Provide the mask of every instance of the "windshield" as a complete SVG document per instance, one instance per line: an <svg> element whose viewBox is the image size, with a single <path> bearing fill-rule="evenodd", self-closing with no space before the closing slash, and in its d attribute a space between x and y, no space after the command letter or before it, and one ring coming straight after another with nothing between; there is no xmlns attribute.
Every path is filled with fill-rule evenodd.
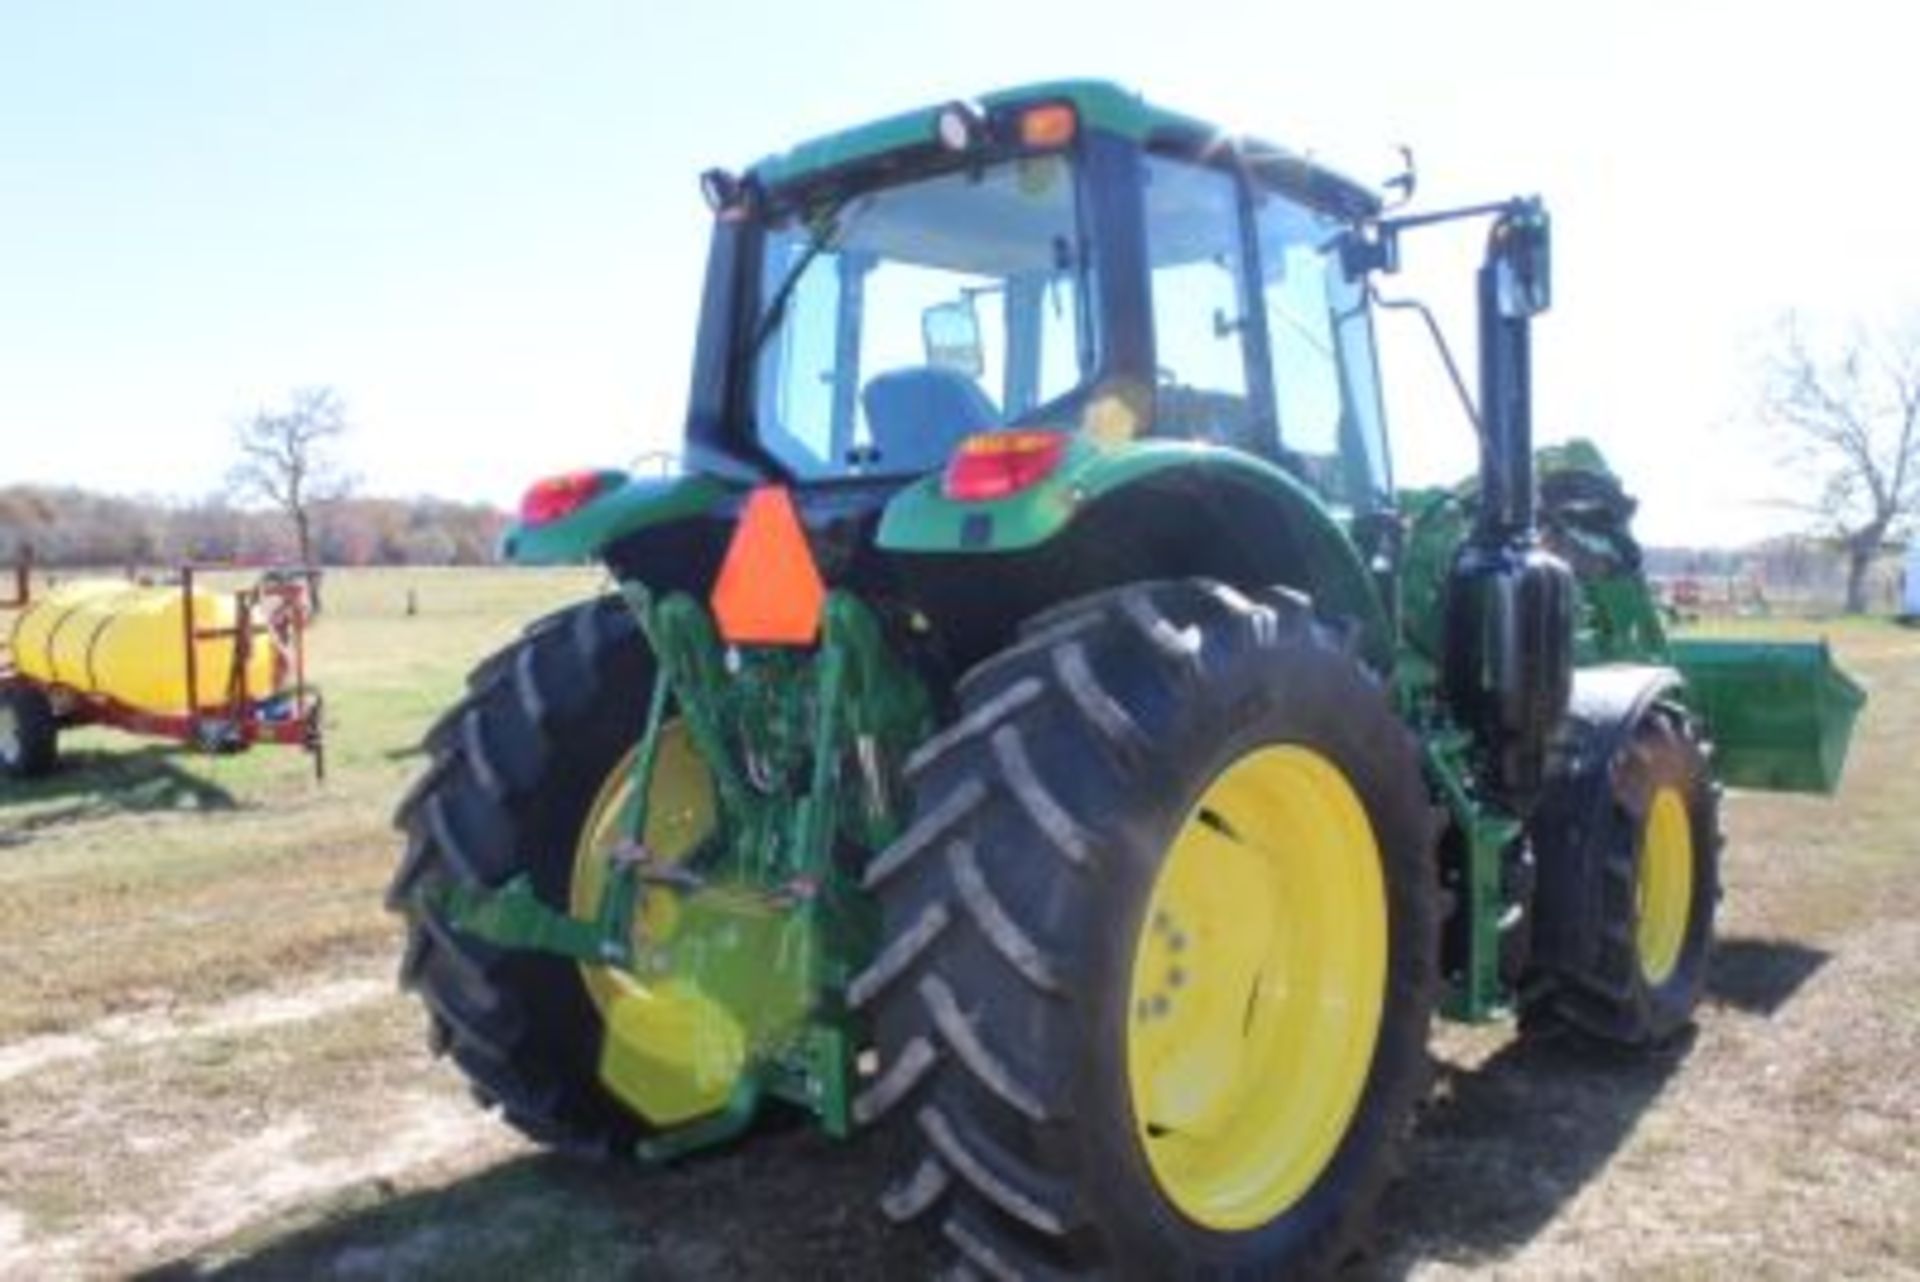
<svg viewBox="0 0 1920 1282"><path fill-rule="evenodd" d="M1087 303L1086 253L1078 225L1072 163L1065 155L1048 154L1013 158L864 193L812 218L793 214L768 226L761 268L752 405L761 444L799 478L916 474L941 466L965 435L1018 421L1079 388L1094 368L1095 337Z"/></svg>

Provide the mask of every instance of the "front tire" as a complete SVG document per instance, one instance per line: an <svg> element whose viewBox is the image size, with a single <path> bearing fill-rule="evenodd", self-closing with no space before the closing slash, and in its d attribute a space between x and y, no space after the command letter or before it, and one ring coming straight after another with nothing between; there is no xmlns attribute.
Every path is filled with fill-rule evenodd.
<svg viewBox="0 0 1920 1282"><path fill-rule="evenodd" d="M1688 1026L1706 987L1719 894L1719 790L1712 777L1708 751L1696 721L1679 705L1661 699L1641 713L1602 769L1570 777L1550 788L1535 836L1543 876L1592 878L1559 898L1589 903L1597 937L1590 956L1577 966L1562 966L1545 977L1525 1014L1528 1027L1570 1025L1591 1038L1626 1048L1660 1045Z"/></svg>
<svg viewBox="0 0 1920 1282"><path fill-rule="evenodd" d="M993 1277L1118 1273L1133 1276L1324 1274L1346 1257L1396 1164L1427 1075L1426 1040L1437 986L1434 827L1415 746L1377 681L1299 596L1273 591L1254 601L1216 583L1180 581L1132 586L1053 610L961 683L962 716L914 756L917 820L867 871L883 907L885 944L849 996L876 1013L880 1068L855 1107L861 1121L890 1118L911 1132L916 1159L882 1201L891 1218L931 1222L971 1266Z"/></svg>

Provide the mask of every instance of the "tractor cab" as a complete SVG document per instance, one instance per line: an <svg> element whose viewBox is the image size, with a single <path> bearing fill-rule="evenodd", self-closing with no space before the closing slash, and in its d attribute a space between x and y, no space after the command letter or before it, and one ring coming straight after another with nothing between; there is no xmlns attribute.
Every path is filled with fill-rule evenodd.
<svg viewBox="0 0 1920 1282"><path fill-rule="evenodd" d="M900 482L944 469L955 497L1000 497L1005 470L968 463L982 454L1060 454L1054 435L1076 435L1103 449L1153 437L1230 447L1285 467L1329 504L1364 511L1391 493L1373 341L1363 284L1339 253L1346 227L1378 209L1367 191L1272 146L1232 141L1102 84L1049 85L881 122L763 161L738 178L711 172L704 186L717 214L707 320L703 326L690 437L697 459L799 485L858 479Z"/></svg>

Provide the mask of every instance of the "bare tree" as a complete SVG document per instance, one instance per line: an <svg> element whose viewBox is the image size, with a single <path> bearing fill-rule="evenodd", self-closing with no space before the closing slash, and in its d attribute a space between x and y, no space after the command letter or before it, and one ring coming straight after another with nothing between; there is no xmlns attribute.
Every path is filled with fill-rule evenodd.
<svg viewBox="0 0 1920 1282"><path fill-rule="evenodd" d="M1785 316L1763 374L1761 417L1786 441L1791 461L1809 481L1809 496L1785 501L1814 518L1823 534L1838 543L1847 558L1846 610L1859 614L1867 608L1867 575L1875 557L1892 540L1908 532L1920 507L1920 321L1875 330L1855 324L1842 340L1820 348L1810 341L1798 316Z"/></svg>
<svg viewBox="0 0 1920 1282"><path fill-rule="evenodd" d="M300 565L313 565L312 520L315 505L347 496L354 480L340 465L333 451L348 427L342 400L331 387L296 389L285 410L261 410L237 428L236 438L241 460L229 471L228 486L240 500L264 501L284 512L294 528Z"/></svg>

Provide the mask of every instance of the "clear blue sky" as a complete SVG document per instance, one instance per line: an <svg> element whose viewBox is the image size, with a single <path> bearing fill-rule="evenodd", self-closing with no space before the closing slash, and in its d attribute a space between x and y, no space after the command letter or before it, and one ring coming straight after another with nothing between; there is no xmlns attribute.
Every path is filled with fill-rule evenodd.
<svg viewBox="0 0 1920 1282"><path fill-rule="evenodd" d="M679 429L706 224L694 176L874 115L1027 80L1082 73L1121 79L1165 102L1383 176L1391 143L1415 145L1427 204L1540 190L1556 212L1557 301L1538 333L1541 434L1599 436L1645 501L1645 532L1660 540L1748 538L1783 519L1751 501L1791 488L1747 423L1755 340L1782 306L1881 317L1920 295L1911 219L1920 183L1905 134L1918 19L1896 4L1473 4L895 3L818 0L805 5L594 3L0 0L0 483L34 479L178 496L209 490L225 470L233 422L299 384L334 384L356 423L347 454L371 490L511 499L533 475L669 446ZM1403 478L1449 477L1470 465L1469 440L1419 333L1386 323L1390 405ZM1471 236L1414 245L1403 282L1437 303L1469 346L1468 275L1478 246Z"/></svg>

